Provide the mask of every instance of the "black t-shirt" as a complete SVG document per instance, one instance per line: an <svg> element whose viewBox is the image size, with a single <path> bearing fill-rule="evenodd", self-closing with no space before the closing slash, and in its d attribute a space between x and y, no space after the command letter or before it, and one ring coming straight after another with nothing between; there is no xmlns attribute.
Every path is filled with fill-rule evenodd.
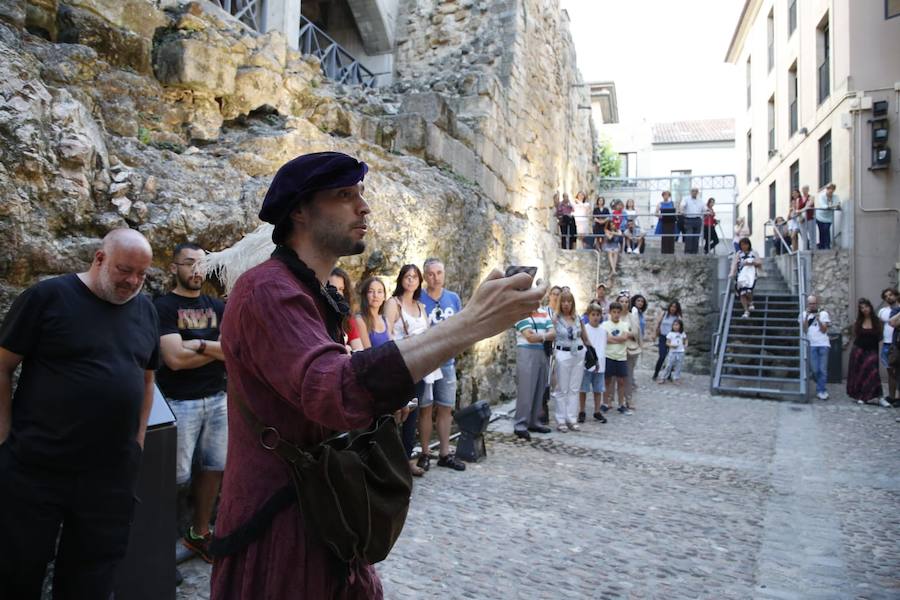
<svg viewBox="0 0 900 600"><path fill-rule="evenodd" d="M159 359L158 317L150 299L140 294L121 306L99 299L74 273L42 281L22 293L12 305L0 329L0 347L24 356L21 373L12 403L12 425L7 443L18 461L53 469L75 470L121 466L134 457L141 409L144 400L145 372L157 368Z"/></svg>
<svg viewBox="0 0 900 600"><path fill-rule="evenodd" d="M198 339L217 341L219 337L219 327L224 311L224 304L221 300L202 295L196 298L184 297L171 292L153 300L160 318L160 336L177 333L185 340ZM198 368L173 371L163 363L157 374L158 384L163 395L169 399L184 400L200 399L223 391L226 386L224 361L214 360Z"/></svg>

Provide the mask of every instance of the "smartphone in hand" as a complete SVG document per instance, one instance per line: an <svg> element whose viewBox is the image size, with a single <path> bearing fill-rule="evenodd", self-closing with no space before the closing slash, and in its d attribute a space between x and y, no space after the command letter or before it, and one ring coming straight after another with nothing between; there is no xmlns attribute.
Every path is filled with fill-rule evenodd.
<svg viewBox="0 0 900 600"><path fill-rule="evenodd" d="M527 272L533 279L535 276L537 271L537 267L525 266L519 266L511 265L506 268L504 276L507 277L517 274L521 272Z"/></svg>

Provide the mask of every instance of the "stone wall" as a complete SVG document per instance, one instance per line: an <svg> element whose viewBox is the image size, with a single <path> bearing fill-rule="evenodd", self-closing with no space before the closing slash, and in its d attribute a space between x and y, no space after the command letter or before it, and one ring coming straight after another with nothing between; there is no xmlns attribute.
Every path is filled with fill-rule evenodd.
<svg viewBox="0 0 900 600"><path fill-rule="evenodd" d="M545 220L547 212L534 209L549 206L553 191L589 190L594 141L591 127L589 95L578 71L567 19L557 0L403 0L398 31L394 89L425 95L423 99L408 96L402 112L423 115L426 141L420 145L427 159L449 164L458 172L476 182L492 196L515 212L530 213L533 220ZM395 140L400 147L408 146L402 138Z"/></svg>
<svg viewBox="0 0 900 600"><path fill-rule="evenodd" d="M161 292L168 283L164 274L172 246L189 238L214 251L231 246L260 224L255 215L274 172L287 160L305 152L333 149L355 154L372 165L366 195L374 211L368 253L344 261L355 278L372 272L391 279L401 264L441 255L447 264L448 286L466 298L491 268L513 263L539 265L545 278L578 280L585 290L593 286L594 270L583 268L583 257L562 257L545 224L530 219L510 197L523 198L530 180L551 181L521 162L524 155L549 163L564 162L561 146L513 137L513 113L500 114L508 131L494 137L455 118L462 100L439 93L351 89L322 80L318 64L289 50L279 34L257 35L208 2L170 2L166 0L0 0L0 246L0 314L23 288L45 277L87 268L101 237L113 227L129 226L144 232L154 249L154 265L147 282L148 292ZM480 343L460 360L463 397L496 400L515 393L509 367L513 352L507 335ZM488 185L455 156L467 156L461 148L481 148L471 167L487 172L507 158L515 166L502 185ZM588 165L591 147L586 141L571 151L572 165ZM512 71L531 69L519 54L507 66ZM498 74L484 78L486 89L501 89ZM494 111L503 97L498 90L488 106ZM484 128L491 118L469 121Z"/></svg>
<svg viewBox="0 0 900 600"><path fill-rule="evenodd" d="M850 279L850 250L840 249L812 252L811 292L818 297L820 307L828 311L833 323L831 332L839 332L843 335L845 344L849 342L851 327L856 317L855 304L851 314L849 283ZM881 290L874 290L869 297L876 309L880 302L879 294Z"/></svg>

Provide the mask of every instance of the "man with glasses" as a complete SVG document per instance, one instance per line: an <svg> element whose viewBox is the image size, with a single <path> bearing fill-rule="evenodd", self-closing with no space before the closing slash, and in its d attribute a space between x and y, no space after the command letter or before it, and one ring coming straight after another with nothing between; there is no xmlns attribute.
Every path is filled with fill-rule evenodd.
<svg viewBox="0 0 900 600"><path fill-rule="evenodd" d="M192 524L184 535L183 544L208 562L213 562L207 548L211 537L209 523L224 471L227 443L226 384L224 358L219 341L219 327L224 311L224 302L201 293L204 278L200 266L206 252L196 243L182 243L175 248L170 269L175 281L174 290L154 300L160 322L160 345L163 364L158 373L158 384L177 419L177 434L176 483L180 486L191 481L194 504ZM196 454L199 472L192 478L192 466Z"/></svg>
<svg viewBox="0 0 900 600"><path fill-rule="evenodd" d="M441 366L442 378L426 386L424 398L420 399L419 422L418 422L422 452L419 466L427 470L429 465L428 451L432 430L432 407L437 404L436 422L439 444L438 466L447 467L460 471L465 470L465 464L450 453L449 441L453 409L456 402L457 379L455 369L455 359L451 358ZM438 258L427 258L423 266L423 271L426 285L425 294L421 295L429 321L429 326L433 326L451 317L462 309L462 303L457 293L444 289L445 269L443 264Z"/></svg>

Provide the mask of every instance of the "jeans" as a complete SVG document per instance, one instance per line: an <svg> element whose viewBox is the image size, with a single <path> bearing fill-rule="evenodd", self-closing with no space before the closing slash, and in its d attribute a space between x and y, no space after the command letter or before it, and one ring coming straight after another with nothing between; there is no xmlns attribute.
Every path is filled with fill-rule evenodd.
<svg viewBox="0 0 900 600"><path fill-rule="evenodd" d="M701 229L702 225L702 218L698 217L684 217L684 230L683 234L684 240L684 252L687 254L698 254Z"/></svg>
<svg viewBox="0 0 900 600"><path fill-rule="evenodd" d="M805 250L811 251L816 245L816 233L815 220L808 219L800 224L800 232L801 236L805 241Z"/></svg>
<svg viewBox="0 0 900 600"><path fill-rule="evenodd" d="M198 466L203 471L224 472L228 440L227 407L226 393L223 391L207 397L189 400L168 399L169 406L176 418L177 428L176 485L183 485L191 479L192 466L196 455Z"/></svg>
<svg viewBox="0 0 900 600"><path fill-rule="evenodd" d="M816 382L816 393L826 393L826 388L828 361L830 347L822 346L815 346L810 348L810 363L813 375Z"/></svg>
<svg viewBox="0 0 900 600"><path fill-rule="evenodd" d="M659 356L654 371L653 380L657 379L659 373L662 368L668 353L667 338L663 335L658 336L658 352Z"/></svg>
<svg viewBox="0 0 900 600"><path fill-rule="evenodd" d="M818 228L819 238L818 249L826 250L831 248L831 231L832 223L828 222L824 222L817 220L816 224Z"/></svg>
<svg viewBox="0 0 900 600"><path fill-rule="evenodd" d="M577 236L576 222L574 216L570 215L564 215L559 217L559 224L561 239L561 249L574 249Z"/></svg>

